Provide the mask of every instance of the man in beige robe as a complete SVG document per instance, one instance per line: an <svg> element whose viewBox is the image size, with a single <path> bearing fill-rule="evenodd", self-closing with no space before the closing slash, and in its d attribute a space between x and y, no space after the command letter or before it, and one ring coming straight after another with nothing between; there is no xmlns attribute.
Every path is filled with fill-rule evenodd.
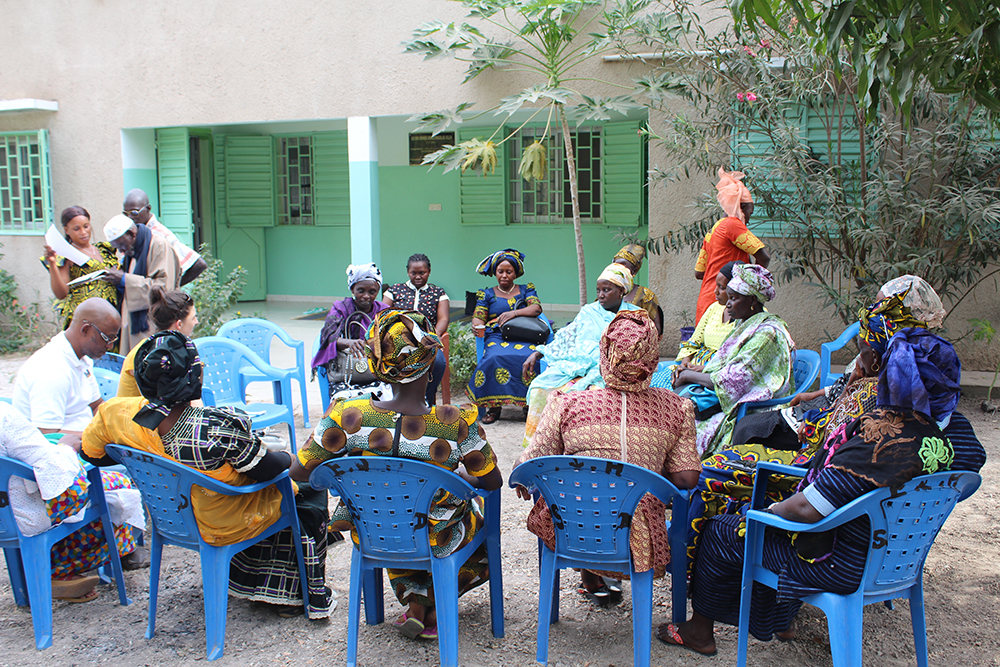
<svg viewBox="0 0 1000 667"><path fill-rule="evenodd" d="M163 237L153 233L144 225L136 225L134 221L123 215L116 215L105 224L104 233L109 243L123 255L122 264L123 269L108 269L103 279L124 289L120 351L125 354L152 333L148 319L149 297L151 289L155 286L167 291L178 289L181 274L179 261L173 249Z"/></svg>

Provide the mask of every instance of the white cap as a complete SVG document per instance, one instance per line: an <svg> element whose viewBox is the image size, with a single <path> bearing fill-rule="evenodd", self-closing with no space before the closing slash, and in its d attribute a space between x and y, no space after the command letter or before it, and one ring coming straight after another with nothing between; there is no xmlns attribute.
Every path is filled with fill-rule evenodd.
<svg viewBox="0 0 1000 667"><path fill-rule="evenodd" d="M110 242L120 237L131 228L134 223L132 219L122 214L117 214L108 221L104 227L104 235L106 240Z"/></svg>

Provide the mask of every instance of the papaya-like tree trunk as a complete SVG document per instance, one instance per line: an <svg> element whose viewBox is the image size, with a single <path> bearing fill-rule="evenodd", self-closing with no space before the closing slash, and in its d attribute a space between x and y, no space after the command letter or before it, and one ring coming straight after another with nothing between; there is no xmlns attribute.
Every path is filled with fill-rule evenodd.
<svg viewBox="0 0 1000 667"><path fill-rule="evenodd" d="M587 291L588 285L587 283L579 199L576 161L569 127L564 112L563 106L559 105L558 110L565 150L568 169L573 217L573 224L576 246L578 266L580 305L585 306L588 300Z"/></svg>

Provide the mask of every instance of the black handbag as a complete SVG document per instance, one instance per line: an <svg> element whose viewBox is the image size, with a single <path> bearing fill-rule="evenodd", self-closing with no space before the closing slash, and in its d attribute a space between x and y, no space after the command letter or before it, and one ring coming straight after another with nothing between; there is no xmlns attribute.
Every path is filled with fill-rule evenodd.
<svg viewBox="0 0 1000 667"><path fill-rule="evenodd" d="M371 370L366 356L358 357L354 356L350 349L337 351L336 357L330 363L328 369L328 381L331 386L341 384L361 386L378 382ZM360 338L364 338L368 330L360 320L366 315L358 311L345 318L333 339L332 345L339 337L352 338L351 333L352 327L356 330L360 329Z"/></svg>
<svg viewBox="0 0 1000 667"><path fill-rule="evenodd" d="M542 344L547 341L550 331L548 325L537 317L519 316L511 319L500 327L501 335L504 341L534 344Z"/></svg>

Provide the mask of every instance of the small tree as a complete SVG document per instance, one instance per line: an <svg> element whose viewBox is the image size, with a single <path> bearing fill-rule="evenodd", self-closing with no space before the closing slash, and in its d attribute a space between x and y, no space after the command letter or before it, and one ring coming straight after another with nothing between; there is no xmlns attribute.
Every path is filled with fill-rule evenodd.
<svg viewBox="0 0 1000 667"><path fill-rule="evenodd" d="M854 316L857 306L888 278L907 273L922 275L952 306L960 302L982 281L997 272L994 263L1000 252L1000 159L992 133L992 119L973 102L932 93L924 86L913 94L913 123L906 122L884 96L874 119L868 119L850 67L816 51L810 37L802 31L758 34L753 40L737 40L730 31L709 36L685 3L670 3L670 8L690 17L691 33L657 33L648 19L634 28L665 52L664 64L645 80L650 108L666 118L666 130L656 137L673 163L655 171L654 180L671 180L698 171L712 175L719 165L746 171L758 211L755 217L775 224L764 233L784 237L779 249L786 263L785 279L803 275L846 323ZM707 214L697 222L649 243L653 250L695 247L718 216L718 205L707 195L698 204ZM667 100L676 93L691 103L688 110L678 112Z"/></svg>
<svg viewBox="0 0 1000 667"><path fill-rule="evenodd" d="M485 177L496 168L498 146L511 139L515 132L504 136L504 123L525 106L534 110L518 130L535 118L546 118L545 134L524 149L518 173L529 182L543 178L547 172L545 138L558 127L564 147L571 197L579 277L580 304L587 303L587 291L576 163L569 122L582 123L589 120L609 120L614 113L623 114L637 105L629 95L606 97L585 94L580 85L587 83L602 83L631 91L632 87L576 76L574 72L582 63L615 50L624 37L613 33L612 28L629 23L650 3L646 0L462 0L475 24L432 21L421 25L404 45L407 52L425 55L425 59L450 56L469 64L463 84L490 70L525 72L538 82L476 116L492 112L505 118L491 135L447 146L425 157L424 164L445 165L445 170L478 168ZM452 109L416 115L410 119L436 134L466 119L461 115L473 106L465 102ZM609 29L604 35L586 34L595 25Z"/></svg>

